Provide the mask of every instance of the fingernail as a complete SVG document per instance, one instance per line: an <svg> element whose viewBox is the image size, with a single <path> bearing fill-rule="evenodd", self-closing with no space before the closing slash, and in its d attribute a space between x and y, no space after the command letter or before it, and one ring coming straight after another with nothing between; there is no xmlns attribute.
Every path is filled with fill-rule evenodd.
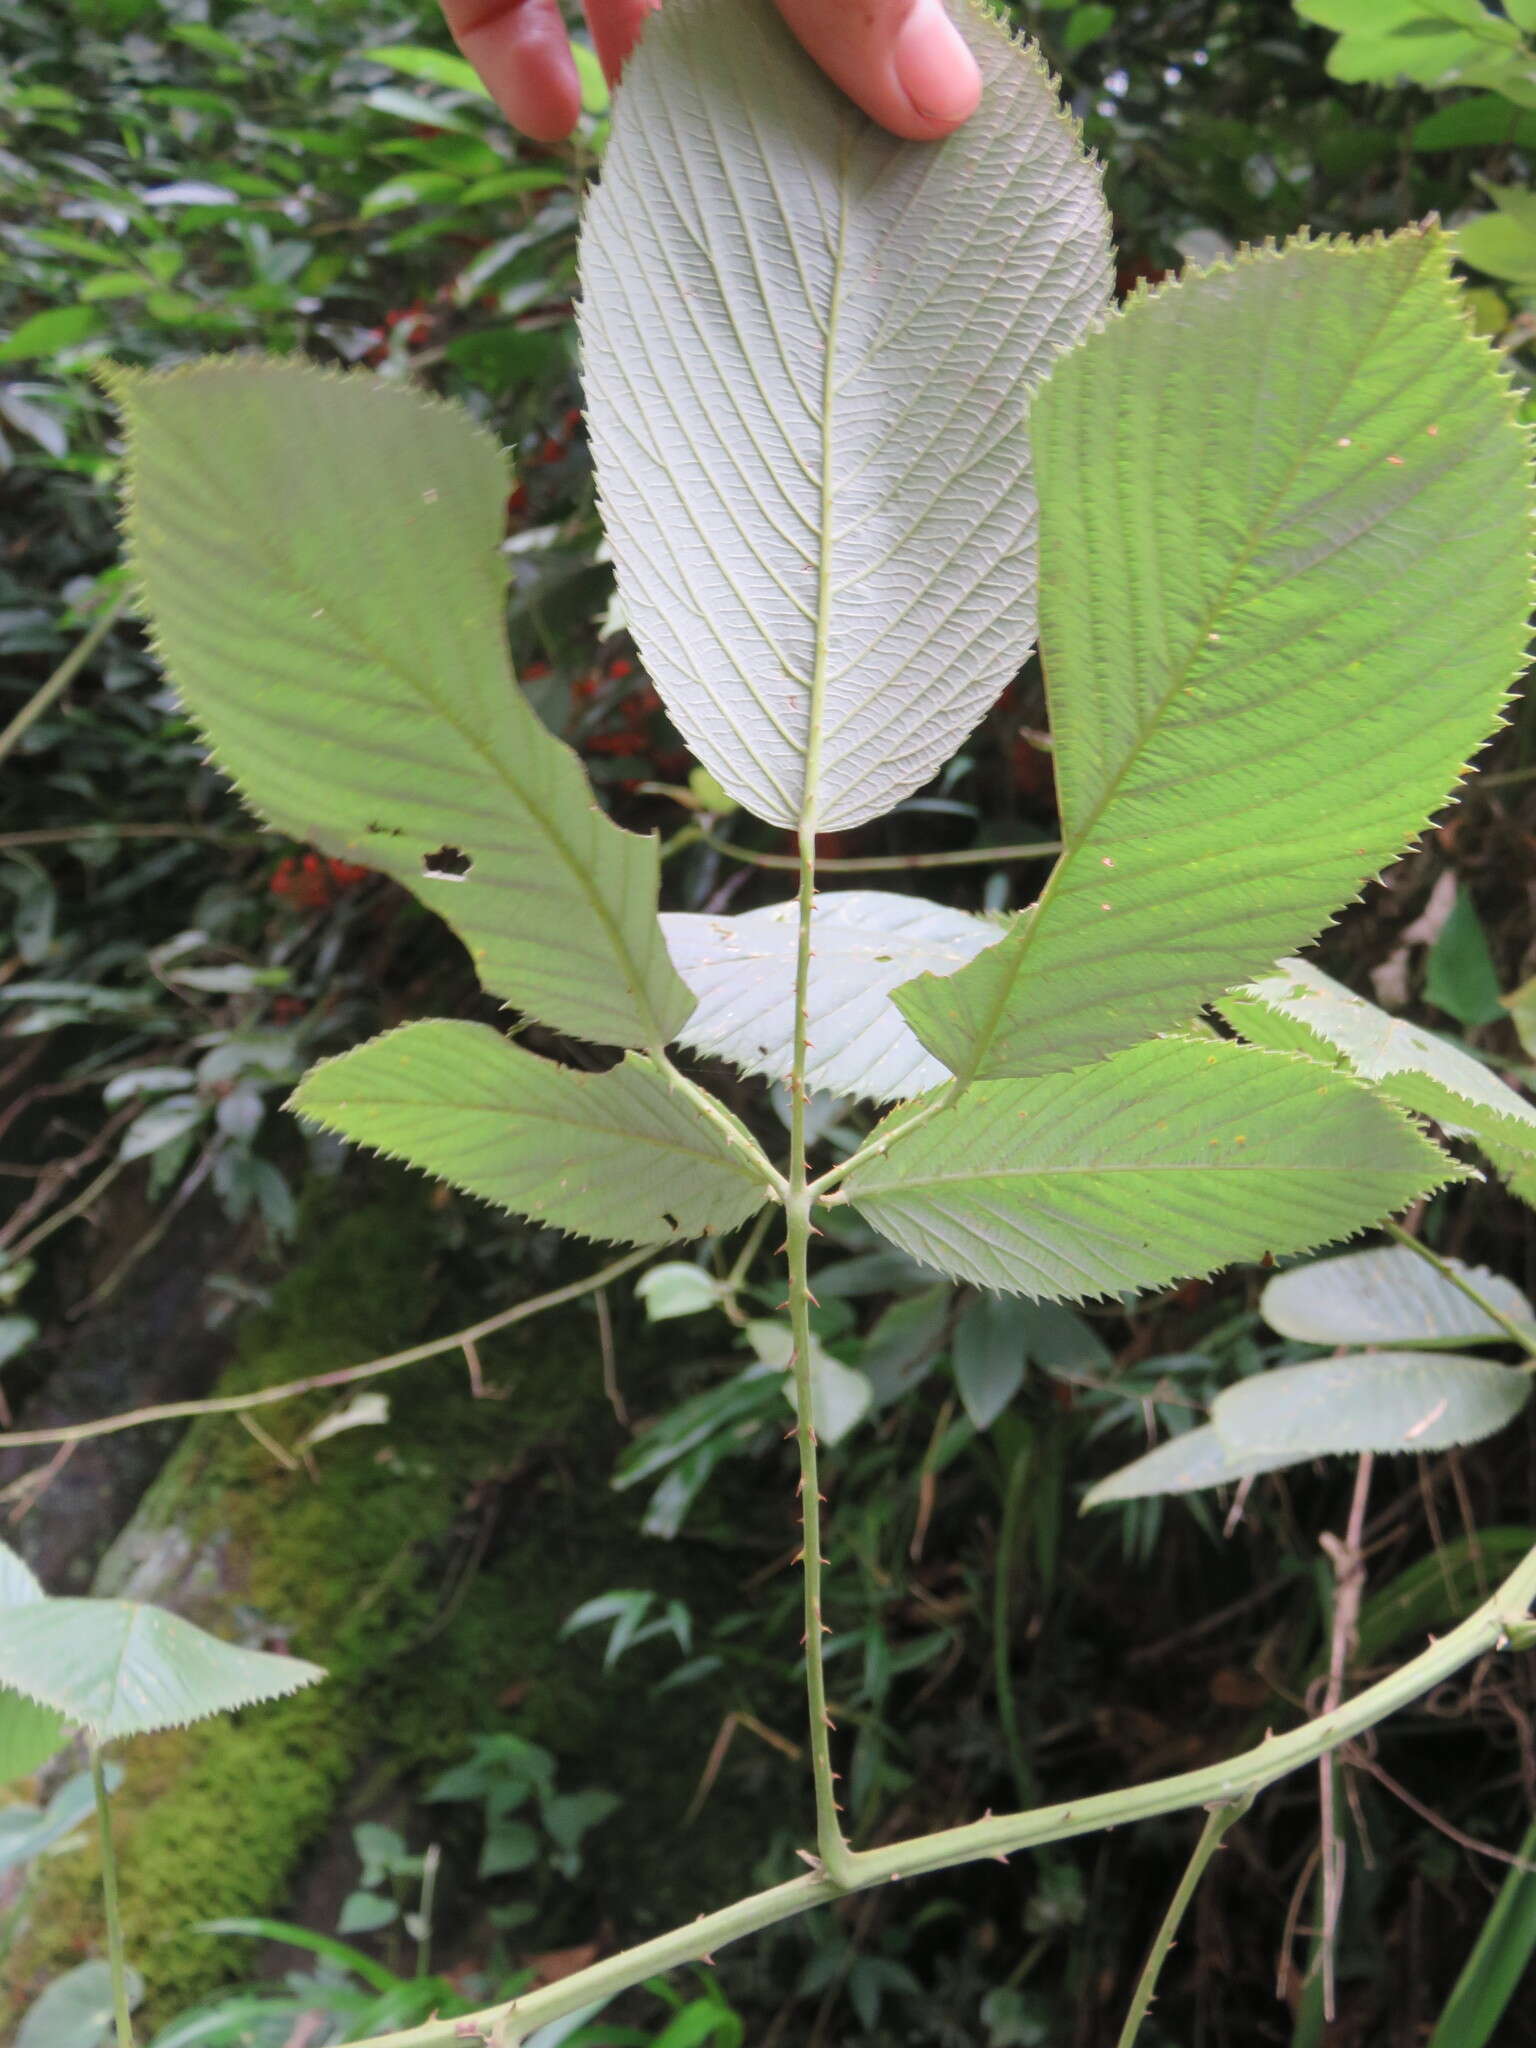
<svg viewBox="0 0 1536 2048"><path fill-rule="evenodd" d="M974 112L980 97L982 80L975 60L940 0L918 0L898 34L892 55L897 80L921 118L948 126L959 125Z"/></svg>

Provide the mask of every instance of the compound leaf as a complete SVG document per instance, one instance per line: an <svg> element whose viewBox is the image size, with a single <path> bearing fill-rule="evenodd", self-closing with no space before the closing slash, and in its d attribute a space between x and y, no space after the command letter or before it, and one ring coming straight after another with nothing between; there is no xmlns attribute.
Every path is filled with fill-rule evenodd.
<svg viewBox="0 0 1536 2048"><path fill-rule="evenodd" d="M300 1659L229 1645L165 1609L124 1600L49 1599L21 1607L0 1609L0 1681L53 1709L100 1741L153 1732L290 1694L325 1677L321 1669Z"/></svg>
<svg viewBox="0 0 1536 2048"><path fill-rule="evenodd" d="M404 1026L313 1068L290 1100L292 1109L340 1135L429 1172L505 1209L572 1233L610 1242L652 1244L729 1231L760 1208L769 1190L749 1159L755 1149L747 1132L723 1111L730 1138L645 1057L632 1054L612 1070L586 1074L536 1057L485 1025L435 1019Z"/></svg>
<svg viewBox="0 0 1536 2048"><path fill-rule="evenodd" d="M119 369L109 378L129 436L128 539L158 646L170 674L224 769L274 827L327 853L388 872L451 924L468 948L484 987L551 1026L607 1044L663 1044L690 1007L656 927L657 844L621 831L597 807L576 756L544 728L514 682L507 648L501 539L508 479L497 444L456 408L363 371L336 377L297 363L232 356L153 376Z"/></svg>
<svg viewBox="0 0 1536 2048"><path fill-rule="evenodd" d="M1288 1453L1241 1456L1228 1451L1213 1427L1206 1425L1190 1429L1160 1444L1091 1486L1082 1498L1081 1511L1143 1497L1181 1494L1232 1483L1300 1461Z"/></svg>
<svg viewBox="0 0 1536 2048"><path fill-rule="evenodd" d="M1395 1244L1318 1261L1272 1277L1261 1296L1260 1310L1266 1322L1282 1336L1317 1345L1436 1346L1477 1341L1507 1341L1507 1332L1434 1268L1406 1248ZM1487 1270L1447 1258L1445 1262L1511 1320L1529 1326L1536 1322L1531 1305L1516 1285Z"/></svg>
<svg viewBox="0 0 1536 2048"><path fill-rule="evenodd" d="M859 1211L880 1233L929 1266L983 1286L1045 1299L1070 1299L1141 1288L1337 1238L1368 1226L1460 1171L1404 1118L1354 1081L1288 1058L1218 1041L1156 1040L1069 1075L980 1084L902 1136L910 1110L893 1112L892 1135L850 1172L844 1187Z"/></svg>
<svg viewBox="0 0 1536 2048"><path fill-rule="evenodd" d="M815 1090L885 1102L906 1099L944 1082L947 1071L917 1040L888 997L892 989L921 971L951 973L1005 936L1001 925L941 905L889 892L845 891L818 896L813 909L808 1014L808 1085ZM691 1050L728 1059L744 1072L782 1081L791 1073L798 922L796 903L788 901L733 917L663 912L661 924L674 963L698 1004L677 1036Z"/></svg>
<svg viewBox="0 0 1536 2048"><path fill-rule="evenodd" d="M1387 1097L1500 1154L1517 1154L1536 1167L1536 1109L1466 1050L1365 1000L1309 962L1286 958L1269 976L1229 993L1216 1007L1236 1030L1253 1043L1277 1049L1299 1051L1354 1072Z"/></svg>
<svg viewBox="0 0 1536 2048"><path fill-rule="evenodd" d="M1224 1389L1212 1406L1212 1424L1229 1456L1246 1461L1255 1454L1288 1461L1330 1454L1437 1451L1479 1440L1501 1428L1523 1409L1531 1391L1530 1377L1522 1371L1468 1355L1378 1351L1271 1369Z"/></svg>
<svg viewBox="0 0 1536 2048"><path fill-rule="evenodd" d="M969 0L954 8L987 82L979 113L943 143L899 142L858 111L800 48L770 0L668 0L630 64L582 247L582 332L589 420L622 606L670 713L702 762L737 801L775 824L842 828L879 815L930 777L1014 674L1035 637L1035 504L1024 415L1049 361L1107 306L1108 228L1098 179L1038 57Z"/></svg>
<svg viewBox="0 0 1536 2048"><path fill-rule="evenodd" d="M1043 522L1041 646L1051 709L1065 850L1039 902L1006 941L948 980L924 978L894 998L925 1044L964 1078L1068 1069L1189 1020L1200 1004L1309 937L1417 834L1491 730L1523 654L1530 594L1528 453L1491 348L1465 324L1439 232L1415 229L1370 244L1297 243L1141 296L1055 366L1030 418Z"/></svg>

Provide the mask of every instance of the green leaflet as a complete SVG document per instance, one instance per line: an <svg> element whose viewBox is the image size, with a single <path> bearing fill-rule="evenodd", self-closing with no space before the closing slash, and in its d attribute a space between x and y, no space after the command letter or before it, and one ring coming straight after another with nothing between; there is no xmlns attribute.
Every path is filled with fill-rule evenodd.
<svg viewBox="0 0 1536 2048"><path fill-rule="evenodd" d="M1527 449L1489 347L1473 337L1455 301L1443 237L1415 230L1362 246L1301 242L1142 296L1056 366L1031 416L1043 521L1042 651L1051 706L1066 849L1039 903L1008 940L948 980L924 977L894 997L924 1043L965 1079L1068 1069L1187 1020L1201 1003L1310 937L1417 833L1493 726L1526 644L1529 496Z"/></svg>
<svg viewBox="0 0 1536 2048"><path fill-rule="evenodd" d="M588 414L623 609L669 710L700 760L739 802L773 823L830 829L878 816L931 777L1010 679L1035 638L1035 507L1025 413L1048 362L1106 308L1109 284L1108 227L1098 179L1039 59L971 0L954 5L987 82L978 114L942 144L901 143L863 116L797 45L770 0L668 0L629 66L582 244L582 329Z"/></svg>
<svg viewBox="0 0 1536 2048"><path fill-rule="evenodd" d="M644 1245L730 1231L760 1208L770 1192L752 1161L756 1149L748 1133L722 1110L731 1138L645 1057L631 1054L616 1069L580 1073L530 1054L487 1026L439 1019L406 1025L313 1068L291 1098L290 1107L333 1132L441 1177L501 1207L562 1230L600 1240Z"/></svg>
<svg viewBox="0 0 1536 2048"><path fill-rule="evenodd" d="M1283 1336L1318 1345L1437 1346L1479 1341L1506 1342L1507 1332L1446 1278L1404 1245L1389 1245L1310 1263L1270 1278L1261 1296L1260 1311L1269 1326ZM1512 1282L1486 1270L1448 1258L1446 1262L1478 1293L1517 1324L1536 1324L1531 1304Z"/></svg>
<svg viewBox="0 0 1536 2048"><path fill-rule="evenodd" d="M692 1007L666 956L656 919L657 845L621 831L598 810L576 756L545 730L517 688L506 651L501 537L507 477L497 446L458 410L362 372L336 377L296 363L234 356L155 376L115 369L109 380L130 434L128 535L149 618L168 670L225 769L277 829L393 875L459 932L485 988L554 1027L606 1044L662 1045Z"/></svg>
<svg viewBox="0 0 1536 2048"><path fill-rule="evenodd" d="M1216 1007L1241 1036L1260 1046L1299 1051L1353 1071L1388 1098L1476 1141L1507 1171L1536 1169L1536 1108L1466 1050L1363 999L1307 961L1285 959L1265 978L1230 992Z"/></svg>
<svg viewBox="0 0 1536 2048"><path fill-rule="evenodd" d="M882 1102L914 1097L948 1078L943 1066L919 1044L890 999L890 991L920 971L951 972L1003 938L1003 926L944 905L880 890L845 890L818 895L813 908L807 1027L810 1050L806 1076L809 1088ZM674 963L698 1004L678 1036L692 1050L728 1059L744 1072L782 1081L791 1074L798 913L793 899L735 916L662 913L661 925Z"/></svg>
<svg viewBox="0 0 1536 2048"><path fill-rule="evenodd" d="M325 1672L301 1659L228 1645L165 1609L129 1601L58 1598L0 1611L0 1681L53 1709L100 1741L156 1731L289 1694L323 1678Z"/></svg>
<svg viewBox="0 0 1536 2048"><path fill-rule="evenodd" d="M977 1084L957 1103L901 1136L909 1112L894 1112L890 1142L849 1172L847 1195L875 1228L924 1264L987 1287L1049 1299L1079 1298L1141 1288L1337 1238L1370 1225L1460 1171L1404 1118L1357 1083L1300 1061L1218 1041L1155 1040L1070 1075Z"/></svg>

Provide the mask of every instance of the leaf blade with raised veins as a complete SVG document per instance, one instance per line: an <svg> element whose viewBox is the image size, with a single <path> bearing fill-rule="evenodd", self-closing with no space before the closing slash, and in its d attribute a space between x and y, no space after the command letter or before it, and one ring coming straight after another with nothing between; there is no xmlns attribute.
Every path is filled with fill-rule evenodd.
<svg viewBox="0 0 1536 2048"><path fill-rule="evenodd" d="M312 1068L290 1101L297 1113L348 1139L402 1160L506 1209L565 1231L606 1242L657 1244L731 1230L761 1207L768 1194L749 1135L721 1110L734 1138L696 1107L650 1060L633 1053L612 1070L586 1074L535 1056L486 1026L448 1019L406 1025Z"/></svg>
<svg viewBox="0 0 1536 2048"><path fill-rule="evenodd" d="M1456 300L1443 236L1417 228L1371 245L1294 244L1141 296L1057 364L1032 409L1043 555L1041 634L1066 850L1037 905L1012 938L946 981L926 976L894 997L924 1043L964 1079L1063 1071L1187 1022L1201 1004L1310 938L1419 832L1491 729L1524 657L1530 596L1528 452L1491 350L1472 336Z"/></svg>
<svg viewBox="0 0 1536 2048"><path fill-rule="evenodd" d="M864 116L798 46L770 0L667 0L630 63L582 244L582 334L590 428L623 607L663 699L693 750L733 797L772 823L834 829L879 815L933 774L1014 674L1035 638L1035 517L1025 413L1045 365L1108 304L1109 236L1098 179L1039 59L971 0L953 6L986 80L979 112L942 143L902 143Z"/></svg>
<svg viewBox="0 0 1536 2048"><path fill-rule="evenodd" d="M906 1112L895 1111L888 1145L878 1129L844 1184L850 1201L878 1231L927 1265L983 1286L1045 1299L1085 1298L1207 1273L1235 1261L1306 1248L1362 1229L1461 1172L1402 1116L1353 1080L1286 1057L1218 1041L1169 1039L1149 1043L1072 1074L976 1084L957 1102L902 1135Z"/></svg>
<svg viewBox="0 0 1536 2048"><path fill-rule="evenodd" d="M455 407L361 371L338 377L296 362L234 356L153 375L116 368L108 380L128 427L130 487L126 523L131 555L166 668L223 766L255 809L285 834L394 876L460 934L485 988L553 1027L608 1045L662 1045L691 1007L656 927L658 846L618 828L597 807L576 755L544 728L516 685L506 644L502 538L508 477L497 444Z"/></svg>

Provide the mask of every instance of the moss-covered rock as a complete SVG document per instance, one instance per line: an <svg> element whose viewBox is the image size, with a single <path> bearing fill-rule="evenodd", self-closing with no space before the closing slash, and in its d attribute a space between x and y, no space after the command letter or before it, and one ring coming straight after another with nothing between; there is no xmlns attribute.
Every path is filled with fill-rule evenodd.
<svg viewBox="0 0 1536 2048"><path fill-rule="evenodd" d="M677 1828L725 1705L707 1686L653 1700L642 1674L599 1683L597 1645L558 1642L559 1624L579 1601L615 1586L656 1586L707 1615L730 1592L719 1561L636 1538L637 1504L606 1487L619 1434L602 1392L593 1317L585 1302L510 1331L483 1349L487 1376L503 1398L475 1400L453 1354L388 1378L389 1422L336 1435L291 1470L232 1417L203 1420L190 1431L103 1567L97 1590L161 1601L229 1637L269 1648L286 1646L326 1667L329 1682L293 1699L133 1745L115 1807L128 1950L148 1983L148 2019L162 2020L250 1964L248 1952L191 1931L205 1917L279 1910L312 1846L362 1785L420 1787L424 1773L465 1754L468 1736L510 1727L556 1752L563 1790L601 1783L627 1802L593 1842L581 1886L547 1885L533 1947L584 1937L605 1920L632 1935L714 1903L745 1882L741 1816L718 1807L680 1844ZM408 1344L435 1305L434 1228L415 1189L315 1221L304 1261L244 1329L222 1391L304 1377ZM49 1865L9 1964L10 1997L20 2000L99 1945L96 1857L88 1852ZM264 1423L287 1445L347 1398L333 1392L263 1412Z"/></svg>

